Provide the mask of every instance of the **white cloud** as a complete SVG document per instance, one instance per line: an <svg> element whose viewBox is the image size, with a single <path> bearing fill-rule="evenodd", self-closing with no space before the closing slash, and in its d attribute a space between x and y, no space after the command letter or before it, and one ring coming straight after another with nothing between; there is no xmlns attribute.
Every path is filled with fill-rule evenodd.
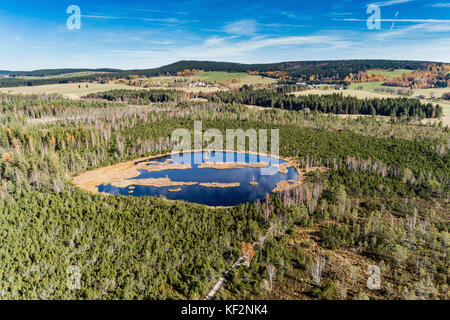
<svg viewBox="0 0 450 320"><path fill-rule="evenodd" d="M284 11L282 12L281 13L281 14L290 18L294 18L293 19L297 18L295 14L288 12Z"/></svg>
<svg viewBox="0 0 450 320"><path fill-rule="evenodd" d="M379 19L379 21L384 22L410 22L417 23L450 23L450 20L436 19ZM332 20L345 21L364 22L368 20L366 19L348 18L345 18L341 19L334 19Z"/></svg>
<svg viewBox="0 0 450 320"><path fill-rule="evenodd" d="M344 16L351 15L354 13L348 12L332 12L331 15L336 16Z"/></svg>
<svg viewBox="0 0 450 320"><path fill-rule="evenodd" d="M293 36L273 38L263 37L253 37L250 39L241 40L231 37L214 37L208 38L198 45L170 48L172 49L164 48L152 50L108 50L103 54L114 54L114 57L122 59L126 61L139 61L140 68L153 67L184 59L226 61L230 61L246 63L271 62L285 59L289 60L296 56L295 60L302 60L303 50L320 50L327 48L333 53L339 48L348 48L352 43L343 38L342 40L335 36L317 35L314 36Z"/></svg>
<svg viewBox="0 0 450 320"><path fill-rule="evenodd" d="M184 11L171 11L167 10L149 9L134 9L137 11L145 12L162 13L170 14L185 15L189 15L189 13Z"/></svg>
<svg viewBox="0 0 450 320"><path fill-rule="evenodd" d="M171 23L175 23L190 22L188 21L182 21L176 18L141 18L137 17L117 16L113 16L93 15L81 15L82 18L95 19L105 19L109 20L113 19L128 20L133 20L151 22Z"/></svg>
<svg viewBox="0 0 450 320"><path fill-rule="evenodd" d="M379 2L375 3L371 3L370 5L375 5L380 7L387 6L391 6L393 5L406 3L411 2L416 0L390 0L388 1Z"/></svg>
<svg viewBox="0 0 450 320"><path fill-rule="evenodd" d="M443 31L444 26L417 25L412 29L395 30L383 41L375 34L365 32L345 31L323 31L319 34L304 36L272 37L253 37L246 39L231 36L227 37L210 37L191 45L164 46L144 49L98 47L88 52L81 50L72 52L62 51L55 55L48 55L48 49L24 50L16 50L13 54L19 58L18 66L13 64L11 52L6 50L0 51L0 61L10 69L26 69L68 67L111 67L127 69L139 69L157 67L184 59L225 61L247 63L269 63L283 61L312 60L347 59L397 59L420 60L450 62L448 54L450 50L450 41L449 37L416 38L418 28L424 29L441 27Z"/></svg>
<svg viewBox="0 0 450 320"><path fill-rule="evenodd" d="M180 21L176 18L167 18L163 19L149 18L138 18L137 20L153 22L177 23Z"/></svg>
<svg viewBox="0 0 450 320"><path fill-rule="evenodd" d="M239 21L227 24L224 28L224 31L229 34L240 35L253 35L256 33L257 29L257 25L256 21L252 20L242 20L240 21Z"/></svg>
<svg viewBox="0 0 450 320"><path fill-rule="evenodd" d="M81 15L82 18L99 19L123 19L123 17L106 16L98 15Z"/></svg>
<svg viewBox="0 0 450 320"><path fill-rule="evenodd" d="M443 8L450 8L450 3L436 3L432 5L432 7Z"/></svg>
<svg viewBox="0 0 450 320"><path fill-rule="evenodd" d="M44 44L50 46L31 50L32 46L42 41L19 41L6 43L7 50L0 50L0 62L8 69L29 69L67 67L108 67L128 69L139 69L156 67L181 60L210 60L249 63L267 63L281 61L347 59L395 59L424 60L450 62L450 40L448 36L450 29L450 20L426 19L394 19L382 19L386 22L406 22L393 30L385 29L369 32L363 28L350 28L346 30L331 28L312 33L307 29L298 31L302 34L287 33L285 28L283 34L277 36L275 30L269 35L263 33L269 27L281 27L286 28L291 25L274 22L269 24L259 23L254 20L232 21L218 30L204 30L198 34L186 28L173 28L162 35L158 29L147 28L138 34L133 30L127 30L90 33L88 38L84 38L85 34L66 34L66 29L61 27L62 31L51 39L59 44L67 39L73 46L58 45L57 50L52 47L52 43L46 34ZM168 25L172 22L178 21L177 26L185 21L173 18L148 20L158 22L164 22ZM99 16L90 16L94 19L136 19L131 17L121 17L117 13L117 17ZM0 27L0 47L8 34L11 39L11 31L2 32ZM358 21L365 25L366 19L332 19L343 21ZM348 17L342 14L334 17ZM384 1L385 5L394 1ZM108 41L117 41L113 45Z"/></svg>

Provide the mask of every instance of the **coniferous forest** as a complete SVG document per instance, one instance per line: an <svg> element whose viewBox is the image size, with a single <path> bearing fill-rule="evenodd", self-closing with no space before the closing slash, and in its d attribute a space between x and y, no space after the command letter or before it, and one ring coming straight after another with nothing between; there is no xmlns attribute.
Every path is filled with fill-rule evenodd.
<svg viewBox="0 0 450 320"><path fill-rule="evenodd" d="M354 304L368 305L364 313L388 314L384 308L372 308L377 304L414 301L450 301L450 0L310 1L209 1L205 0L171 1L65 1L1 0L0 15L0 301L45 300L44 305L62 300L66 310L106 300L109 311L127 306L164 319L294 319L307 310L317 317L328 311L358 317ZM416 302L398 308L414 314ZM14 307L14 314L33 309Z"/></svg>
<svg viewBox="0 0 450 320"><path fill-rule="evenodd" d="M192 100L176 91L115 91L92 95L82 100L68 100L56 95L0 95L0 299L203 299L222 274L240 257L243 243L254 244L251 263L232 270L215 299L448 299L450 157L448 151L449 128L438 124L442 109L411 99L375 99L359 100L338 94L295 97L278 91L246 89L240 92L209 94L209 102ZM280 156L292 158L299 168L309 169L302 184L286 192L267 194L265 199L228 208L213 208L191 203L152 197L115 196L90 193L79 188L71 181L74 176L92 169L170 151L174 145L170 135L175 128L188 128L193 135L194 120L203 120L203 129L280 129ZM382 285L381 290L370 290L367 286L367 265L376 265L381 269ZM81 274L80 290L69 290L66 284L70 266L78 266ZM388 120L375 117L344 118L337 115L342 113L391 116ZM437 118L433 124L419 124L419 118ZM250 104L269 108L256 109L245 106Z"/></svg>
<svg viewBox="0 0 450 320"><path fill-rule="evenodd" d="M349 114L382 115L387 116L429 118L440 118L443 114L442 108L438 105L435 106L431 103L423 104L418 99L402 98L371 98L361 99L351 96L345 96L336 93L321 95L314 94L299 96L284 93L280 93L279 90L262 89L260 90L242 90L238 92L217 92L212 94L206 95L211 102L236 103L292 110L306 110L318 111L324 113Z"/></svg>

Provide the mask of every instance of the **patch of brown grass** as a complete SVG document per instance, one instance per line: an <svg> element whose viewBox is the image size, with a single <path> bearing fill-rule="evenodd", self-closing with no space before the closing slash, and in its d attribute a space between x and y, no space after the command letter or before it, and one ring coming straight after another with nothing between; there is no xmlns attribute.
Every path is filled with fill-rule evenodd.
<svg viewBox="0 0 450 320"><path fill-rule="evenodd" d="M240 185L240 183L223 183L214 182L210 183L199 183L199 185L204 187L221 188L226 188L239 187Z"/></svg>

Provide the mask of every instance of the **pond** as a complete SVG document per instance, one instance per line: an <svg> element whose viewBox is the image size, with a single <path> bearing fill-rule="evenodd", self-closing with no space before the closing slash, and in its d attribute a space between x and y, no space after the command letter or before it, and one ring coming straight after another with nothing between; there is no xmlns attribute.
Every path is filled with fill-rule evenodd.
<svg viewBox="0 0 450 320"><path fill-rule="evenodd" d="M201 152L188 152L176 155L170 155L152 159L144 164L140 163L139 175L135 177L125 179L125 186L121 187L110 183L99 185L97 191L115 195L146 196L162 196L171 200L182 200L210 206L233 206L241 203L252 202L258 199L264 199L266 194L272 192L281 181L290 181L287 183L295 183L299 177L295 168L289 167L287 161L273 157L246 153L209 151ZM142 179L160 179L170 181L171 186L156 186L142 185ZM166 170L151 171L153 166L161 166L167 163L174 166ZM180 164L190 164L189 168L175 167ZM284 170L278 170L284 165ZM206 185L213 182L215 185Z"/></svg>

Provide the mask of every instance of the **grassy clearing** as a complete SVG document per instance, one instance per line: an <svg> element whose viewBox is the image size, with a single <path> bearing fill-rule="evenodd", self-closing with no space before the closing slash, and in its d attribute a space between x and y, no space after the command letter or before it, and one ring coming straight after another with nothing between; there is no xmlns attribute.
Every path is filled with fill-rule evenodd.
<svg viewBox="0 0 450 320"><path fill-rule="evenodd" d="M358 98L364 99L365 98L389 98L394 96L394 95L382 93L371 92L367 91L355 90L341 90L339 91L331 89L326 90L316 89L318 90L313 90L303 91L292 93L295 95L300 95L317 94L319 95L337 93L341 93L346 96L354 96Z"/></svg>
<svg viewBox="0 0 450 320"><path fill-rule="evenodd" d="M449 126L450 128L450 103L448 102L439 102L438 104L442 107L444 112L444 116L442 119L443 125L445 126ZM424 118L423 123L434 123L435 119L425 119Z"/></svg>
<svg viewBox="0 0 450 320"><path fill-rule="evenodd" d="M383 98L404 97L394 94L380 93L368 91L356 90L343 90L339 91L333 90L317 90L311 90L291 93L295 95L300 95L317 94L319 95L337 93L341 93L348 96L354 96L361 99L370 98ZM432 101L424 99L419 99L423 103L429 103L438 104L443 107L444 112L444 116L442 120L444 126L448 125L450 128L450 102L438 101ZM437 92L446 92L449 88L437 89L423 89L414 91L414 96L419 96L417 95L422 94L427 97L426 93L433 90ZM437 119L425 119L421 121L424 123L434 123ZM344 117L359 117L363 115L341 115ZM440 97L442 93L435 95Z"/></svg>
<svg viewBox="0 0 450 320"><path fill-rule="evenodd" d="M370 73L378 75L383 74L385 75L387 79L390 79L401 76L404 74L412 73L413 71L414 70L402 69L396 69L391 71L389 70L371 69L372 70L367 70L368 73Z"/></svg>
<svg viewBox="0 0 450 320"><path fill-rule="evenodd" d="M345 94L346 92L361 98L372 97L405 97L400 95L387 93L380 93L375 91L375 89L380 88L402 89L402 87L394 87L382 86L382 82L373 82L369 83L351 83L347 90L341 91ZM444 92L450 92L450 88L430 88L428 89L417 89L413 90L413 97L417 97L421 95L425 98L420 100L425 103L433 101L425 100L433 97L437 98L441 98ZM324 91L324 93L336 92L333 90L312 90L305 92L317 93L314 91ZM438 103L443 105L448 103L439 101ZM361 90L357 89L362 86Z"/></svg>
<svg viewBox="0 0 450 320"><path fill-rule="evenodd" d="M363 88L359 90L371 92L375 92L375 89L380 88L392 88L381 85L385 82L366 82L364 83L351 83L348 88L350 90L358 90L358 88Z"/></svg>
<svg viewBox="0 0 450 320"><path fill-rule="evenodd" d="M56 84L37 86L10 87L6 88L0 88L0 93L15 94L59 94L71 99L78 99L87 94L107 91L117 89L140 90L147 88L131 86L124 84L110 83L106 84L94 83L71 83L69 84ZM214 92L212 91L223 90L216 87L169 87L166 85L156 87L151 87L146 89L173 89L180 90L187 92ZM168 77L163 81L169 81ZM174 79L179 77L169 77Z"/></svg>
<svg viewBox="0 0 450 320"><path fill-rule="evenodd" d="M226 87L189 87L188 84L193 82L200 81L222 85L229 85L233 87L241 87L244 85L269 85L277 82L276 79L255 75L251 75L244 73L213 72L212 72L202 72L194 76L190 76L186 77L182 76L173 76L151 77L151 81L158 84L158 86L153 86L150 88L167 89L175 89L190 92L212 92L220 90L226 90ZM175 87L171 86L175 82L185 82L185 85ZM237 80L231 84L230 83L232 79Z"/></svg>
<svg viewBox="0 0 450 320"><path fill-rule="evenodd" d="M56 84L37 86L16 87L6 88L0 88L0 93L17 94L59 94L67 96L71 98L76 98L90 93L94 93L106 91L114 89L142 89L139 88L121 84L107 83L109 84L91 83L72 83L68 84Z"/></svg>
<svg viewBox="0 0 450 320"><path fill-rule="evenodd" d="M165 86L161 87L151 87L147 89L161 89L174 90L178 90L191 93L206 92L213 92L217 91L224 90L223 88L215 87L174 87Z"/></svg>
<svg viewBox="0 0 450 320"><path fill-rule="evenodd" d="M449 92L450 92L450 88L432 88L428 89L418 89L414 90L414 95L417 96L422 95L426 98L436 97L437 98L441 98L444 93Z"/></svg>
<svg viewBox="0 0 450 320"><path fill-rule="evenodd" d="M201 80L209 82L217 82L228 81L234 79L242 79L249 75L242 73L238 73L218 72L202 72L197 75Z"/></svg>
<svg viewBox="0 0 450 320"><path fill-rule="evenodd" d="M247 75L246 77L240 80L239 85L242 86L246 84L247 85L255 85L260 84L267 85L277 83L277 80L275 79L261 76L251 75Z"/></svg>
<svg viewBox="0 0 450 320"><path fill-rule="evenodd" d="M235 86L240 87L244 85L255 85L259 84L266 85L278 82L276 80L271 78L255 75L251 75L244 73L239 73L217 72L204 72L197 75L197 78L199 78L203 81L210 82L215 82L219 83L229 81L233 79L237 79L238 81L232 85Z"/></svg>
<svg viewBox="0 0 450 320"><path fill-rule="evenodd" d="M15 78L20 79L31 80L46 79L60 79L72 77L84 76L88 76L90 75L103 73L104 72L85 71L83 72L75 72L62 74L49 76L20 76Z"/></svg>

